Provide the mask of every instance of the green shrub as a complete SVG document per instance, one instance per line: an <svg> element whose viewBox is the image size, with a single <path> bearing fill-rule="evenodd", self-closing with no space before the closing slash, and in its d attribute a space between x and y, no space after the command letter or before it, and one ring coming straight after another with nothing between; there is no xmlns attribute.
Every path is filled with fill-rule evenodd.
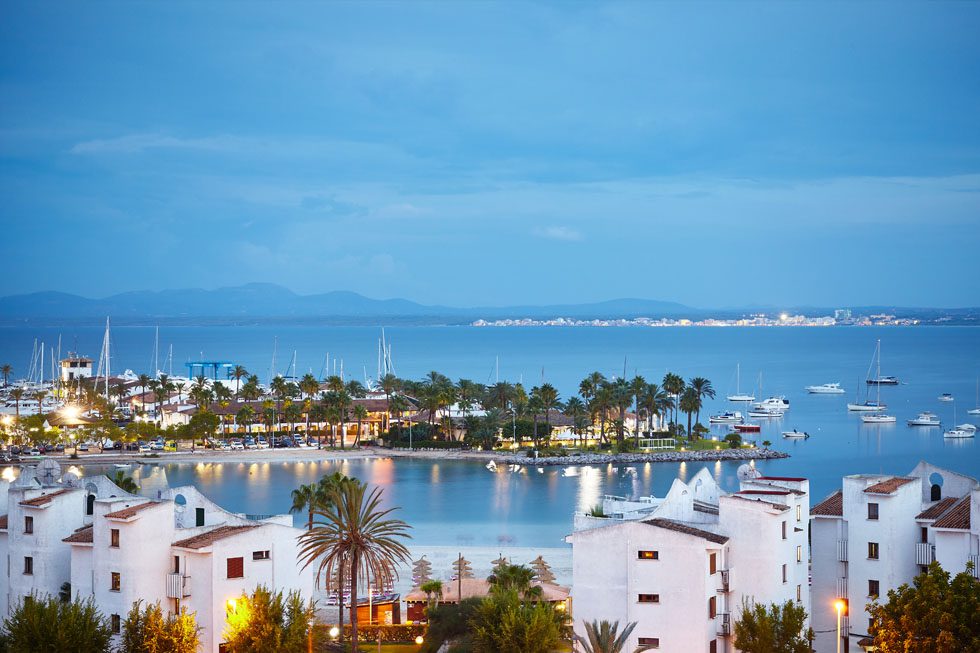
<svg viewBox="0 0 980 653"><path fill-rule="evenodd" d="M33 594L14 606L12 613L3 621L3 639L7 653L53 653L65 651L83 651L93 653L106 653L110 652L111 630L109 620L98 611L92 599L63 602L57 597L48 596L43 598Z"/></svg>

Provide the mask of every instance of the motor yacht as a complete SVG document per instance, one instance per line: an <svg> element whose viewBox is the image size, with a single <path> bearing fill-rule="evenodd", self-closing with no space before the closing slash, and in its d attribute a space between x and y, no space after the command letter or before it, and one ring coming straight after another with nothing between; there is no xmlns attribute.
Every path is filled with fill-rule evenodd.
<svg viewBox="0 0 980 653"><path fill-rule="evenodd" d="M819 385L812 385L805 388L808 393L815 394L844 394L845 390L840 385L840 383L826 383Z"/></svg>
<svg viewBox="0 0 980 653"><path fill-rule="evenodd" d="M872 424L895 423L897 420L895 416L883 414L867 414L861 416L862 423Z"/></svg>
<svg viewBox="0 0 980 653"><path fill-rule="evenodd" d="M783 396L772 396L762 401L756 403L751 407L755 410L762 410L775 409L784 412L790 409L790 401Z"/></svg>
<svg viewBox="0 0 980 653"><path fill-rule="evenodd" d="M954 401L954 398L952 394L948 393L942 393L938 398L939 401L946 402L950 402Z"/></svg>
<svg viewBox="0 0 980 653"><path fill-rule="evenodd" d="M724 413L713 415L709 417L709 423L721 424L730 423L741 423L743 420L743 415L738 411L725 411Z"/></svg>
<svg viewBox="0 0 980 653"><path fill-rule="evenodd" d="M875 412L885 410L887 406L876 401L872 400L868 400L862 403L848 403L847 407L848 411L859 412Z"/></svg>
<svg viewBox="0 0 980 653"><path fill-rule="evenodd" d="M916 418L907 420L907 426L939 426L941 423L940 419L936 414L926 411L928 412L921 412Z"/></svg>
<svg viewBox="0 0 980 653"><path fill-rule="evenodd" d="M944 438L956 439L960 439L971 438L975 437L975 431L969 431L958 427L944 432Z"/></svg>
<svg viewBox="0 0 980 653"><path fill-rule="evenodd" d="M879 376L867 379L866 383L869 385L899 385L899 381L897 377L893 376Z"/></svg>
<svg viewBox="0 0 980 653"><path fill-rule="evenodd" d="M744 423L742 424L735 424L734 428L736 432L761 432L761 425L754 423Z"/></svg>
<svg viewBox="0 0 980 653"><path fill-rule="evenodd" d="M748 412L749 417L760 418L779 418L784 415L784 411L778 409L773 407L755 407Z"/></svg>
<svg viewBox="0 0 980 653"><path fill-rule="evenodd" d="M974 424L969 423L966 423L955 426L956 429L964 430L968 432L976 432L977 428Z"/></svg>

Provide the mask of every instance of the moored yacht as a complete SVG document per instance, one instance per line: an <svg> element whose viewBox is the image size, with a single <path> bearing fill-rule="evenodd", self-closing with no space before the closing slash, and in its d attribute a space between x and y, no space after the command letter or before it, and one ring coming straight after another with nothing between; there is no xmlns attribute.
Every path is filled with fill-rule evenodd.
<svg viewBox="0 0 980 653"><path fill-rule="evenodd" d="M784 412L790 408L790 401L783 396L772 396L762 401L756 403L752 406L753 410L768 410L772 409Z"/></svg>
<svg viewBox="0 0 980 653"><path fill-rule="evenodd" d="M939 401L946 402L950 402L954 401L954 396L950 393L942 393L938 398Z"/></svg>
<svg viewBox="0 0 980 653"><path fill-rule="evenodd" d="M750 410L748 412L749 417L762 418L778 418L784 416L784 411L771 406L767 407L763 407L758 404Z"/></svg>
<svg viewBox="0 0 980 653"><path fill-rule="evenodd" d="M869 385L899 385L899 381L897 377L893 376L879 376L867 379L866 383Z"/></svg>
<svg viewBox="0 0 980 653"><path fill-rule="evenodd" d="M849 411L860 412L875 412L885 410L887 406L876 401L872 400L868 400L862 403L848 403L847 407Z"/></svg>
<svg viewBox="0 0 980 653"><path fill-rule="evenodd" d="M815 394L844 394L845 390L841 388L840 383L826 383L819 385L812 385L805 388L808 393Z"/></svg>
<svg viewBox="0 0 980 653"><path fill-rule="evenodd" d="M742 414L738 411L725 411L724 413L713 415L709 417L709 423L721 424L728 423L740 423L744 420Z"/></svg>
<svg viewBox="0 0 980 653"><path fill-rule="evenodd" d="M907 426L938 426L941 424L940 419L936 414L927 411L925 412L921 412L916 418L907 420Z"/></svg>
<svg viewBox="0 0 980 653"><path fill-rule="evenodd" d="M808 438L810 437L808 433L804 431L799 431L796 429L789 431L783 431L781 435L785 438Z"/></svg>
<svg viewBox="0 0 980 653"><path fill-rule="evenodd" d="M957 439L971 438L975 437L975 430L969 431L958 427L944 432L944 438Z"/></svg>
<svg viewBox="0 0 980 653"><path fill-rule="evenodd" d="M969 432L976 432L977 428L974 424L969 423L965 423L956 426L955 428Z"/></svg>
<svg viewBox="0 0 980 653"><path fill-rule="evenodd" d="M895 416L883 414L867 414L861 416L862 423L873 424L894 423L897 421Z"/></svg>
<svg viewBox="0 0 980 653"><path fill-rule="evenodd" d="M743 423L734 425L735 432L761 432L761 425L756 423Z"/></svg>
<svg viewBox="0 0 980 653"><path fill-rule="evenodd" d="M737 364L737 369L736 374L737 378L736 389L736 394L726 396L728 401L737 402L750 402L755 400L754 395L746 393L741 393L740 388L740 364Z"/></svg>

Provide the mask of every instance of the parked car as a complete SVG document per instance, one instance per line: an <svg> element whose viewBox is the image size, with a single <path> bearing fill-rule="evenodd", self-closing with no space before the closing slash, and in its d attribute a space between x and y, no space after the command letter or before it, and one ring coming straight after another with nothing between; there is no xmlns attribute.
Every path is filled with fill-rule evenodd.
<svg viewBox="0 0 980 653"><path fill-rule="evenodd" d="M138 452L141 453L148 453L152 452L152 447L151 449L150 445L143 443L145 444L139 444L138 447Z"/></svg>
<svg viewBox="0 0 980 653"><path fill-rule="evenodd" d="M38 456L42 455L42 453L40 449L36 447L32 447L29 451L29 455L34 456Z"/></svg>
<svg viewBox="0 0 980 653"><path fill-rule="evenodd" d="M230 450L244 450L245 448L244 443L240 440L234 439L230 441L229 446Z"/></svg>

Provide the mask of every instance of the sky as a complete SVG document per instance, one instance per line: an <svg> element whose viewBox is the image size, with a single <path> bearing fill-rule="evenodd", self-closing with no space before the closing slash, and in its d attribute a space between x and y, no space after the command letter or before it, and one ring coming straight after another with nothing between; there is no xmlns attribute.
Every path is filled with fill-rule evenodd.
<svg viewBox="0 0 980 653"><path fill-rule="evenodd" d="M96 298L130 290L278 283L303 294L338 290L459 306L593 301L627 296L668 300L702 308L753 305L977 306L980 295L980 3L458 3L6 2L0 13L0 296L53 289Z"/></svg>

